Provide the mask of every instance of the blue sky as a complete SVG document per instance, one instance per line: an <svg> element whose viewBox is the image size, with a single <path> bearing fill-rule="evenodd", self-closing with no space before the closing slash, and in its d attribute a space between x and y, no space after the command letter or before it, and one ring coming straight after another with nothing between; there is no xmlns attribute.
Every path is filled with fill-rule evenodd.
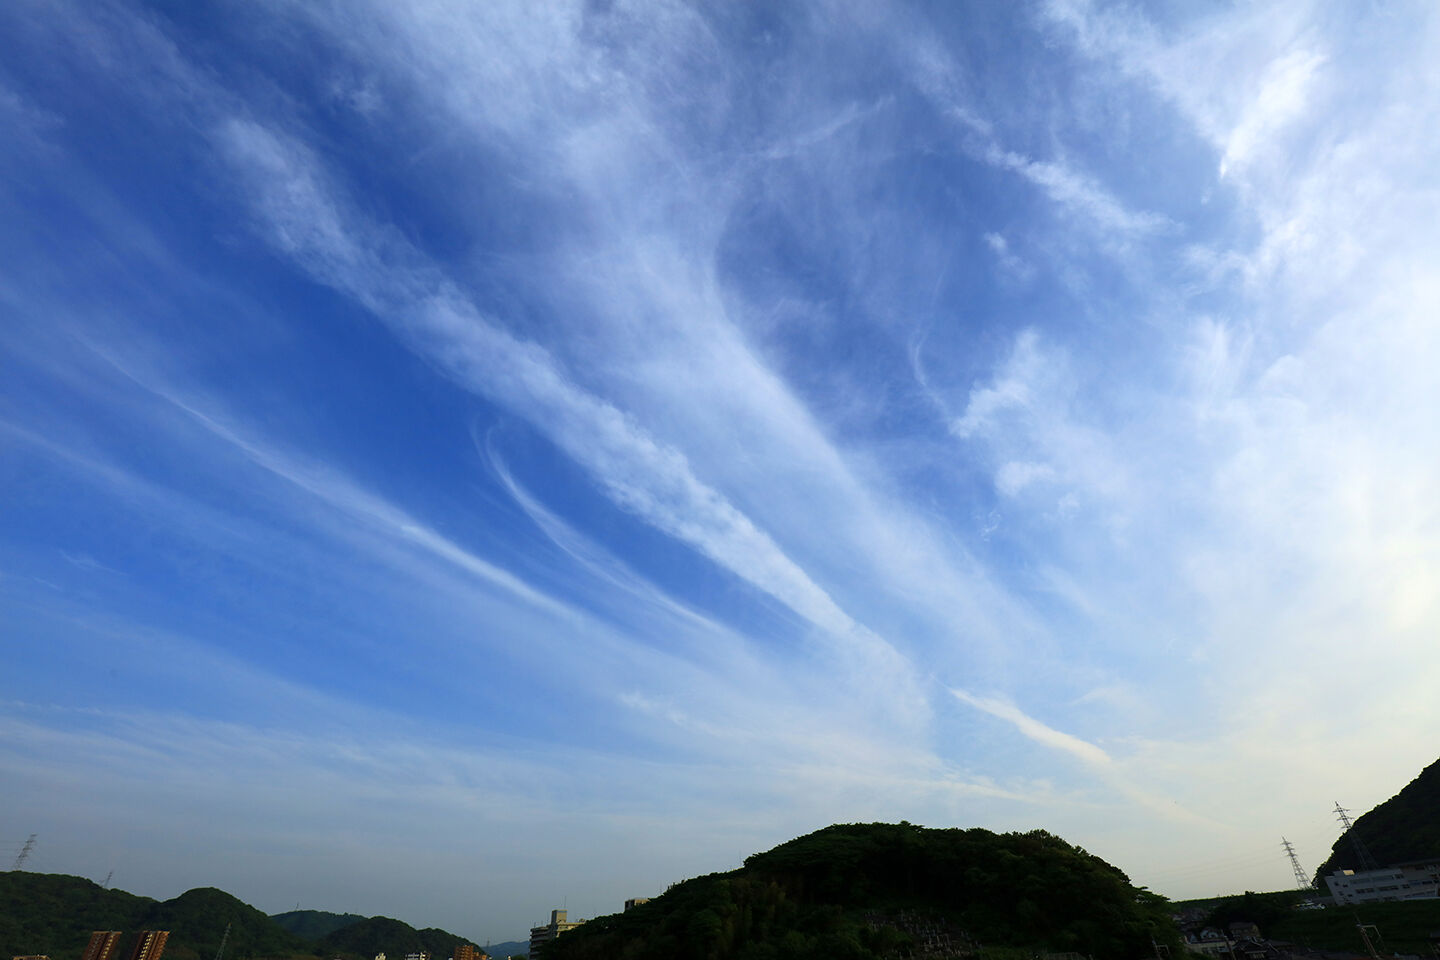
<svg viewBox="0 0 1440 960"><path fill-rule="evenodd" d="M0 20L0 608L6 668L0 674L0 839L40 835L32 867L89 876L156 897L216 884L271 912L299 906L389 915L498 941L562 906L588 917L834 821L1052 829L1171 897L1287 886L1282 833L1313 870L1336 835L1332 803L1368 810L1436 758L1440 671L1440 437L1436 431L1440 288L1440 21L1431 5L1022 3L1018 5L346 2L155 3L13 0Z"/></svg>

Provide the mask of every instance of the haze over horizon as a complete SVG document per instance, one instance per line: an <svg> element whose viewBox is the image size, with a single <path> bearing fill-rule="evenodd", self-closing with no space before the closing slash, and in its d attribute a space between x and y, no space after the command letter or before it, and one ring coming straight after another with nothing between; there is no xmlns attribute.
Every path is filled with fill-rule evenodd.
<svg viewBox="0 0 1440 960"><path fill-rule="evenodd" d="M271 913L299 907L384 915L486 941L514 939L557 906L588 918L836 821L1051 830L1172 898L1291 886L1283 834L1313 871L1338 833L1331 804L1367 811L1436 759L1440 728L1440 430L1440 10L1432 4L941 3L413 2L10 0L0 13L0 610L5 668L0 674L0 841L41 835L30 869L79 874L158 898L216 885Z"/></svg>

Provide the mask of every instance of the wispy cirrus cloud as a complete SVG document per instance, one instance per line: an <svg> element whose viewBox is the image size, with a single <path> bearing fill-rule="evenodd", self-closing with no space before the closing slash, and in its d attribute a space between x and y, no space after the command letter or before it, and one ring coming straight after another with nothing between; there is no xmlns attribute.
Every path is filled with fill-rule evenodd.
<svg viewBox="0 0 1440 960"><path fill-rule="evenodd" d="M756 588L775 597L814 624L844 659L854 657L855 667L900 688L913 684L906 664L887 643L854 620L738 508L694 474L681 450L657 442L619 408L579 387L540 345L519 340L484 317L454 284L444 279L411 248L357 216L326 181L307 150L247 121L231 121L218 132L217 141L247 184L271 241L324 282L360 300L421 353L438 361L462 385L500 401L544 430L569 454L586 466L619 504L692 546ZM899 704L914 704L914 691L900 694Z"/></svg>
<svg viewBox="0 0 1440 960"><path fill-rule="evenodd" d="M996 166L1014 172L1043 190L1062 209L1080 215L1107 234L1127 239L1145 236L1164 229L1167 224L1166 218L1154 213L1130 210L1092 178L1062 163L1036 160L991 144L983 153L986 161Z"/></svg>
<svg viewBox="0 0 1440 960"><path fill-rule="evenodd" d="M429 70L444 63L465 77L501 69L536 79L544 96L506 105L476 102L468 86L428 88L422 115L435 125L486 144L496 123L505 128L508 146L532 168L564 155L550 182L589 212L579 232L567 221L553 250L525 267L541 276L547 291L564 291L543 347L568 375L633 418L656 442L684 450L691 468L775 540L827 590L858 561L869 566L864 578L910 599L928 634L949 634L955 622L965 622L968 644L984 656L1003 656L1007 643L1034 629L1024 609L955 541L892 493L869 465L866 450L842 442L810 399L797 389L755 328L762 323L726 292L727 278L714 261L725 226L748 189L767 192L772 170L754 143L794 146L794 125L828 131L834 146L846 147L870 118L886 114L886 100L861 107L798 96L778 105L783 115L749 138L734 139L726 122L729 99L745 79L720 65L716 25L686 9L664 6L639 19L624 11L596 19L598 46L557 39L537 45L527 13L490 11L477 22L517 33L497 65L488 33L441 4L412 19L379 4L356 20L319 22L317 28L377 63L400 85L412 82L416 58ZM664 68L687 49L687 64L717 67L697 80L709 107L698 115L687 108L694 90L677 88ZM799 152L820 166L815 175L833 181L841 165L864 160L847 149ZM773 69L799 79L807 70L803 56L777 62ZM518 111L543 109L550 112L520 122ZM816 514L824 514L827 537L816 537ZM837 212L863 225L859 211L842 208ZM586 131L578 142L564 138L567 128ZM398 47L390 38L396 30L406 38Z"/></svg>
<svg viewBox="0 0 1440 960"><path fill-rule="evenodd" d="M1055 729L1029 716L1008 700L1000 697L983 697L958 689L951 689L951 694L958 700L1013 725L1022 735L1044 746L1066 753L1088 765L1097 766L1109 766L1112 762L1110 756L1100 747L1074 736Z"/></svg>
<svg viewBox="0 0 1440 960"><path fill-rule="evenodd" d="M0 294L21 321L1 333L0 419L18 468L3 475L0 601L32 641L7 662L7 681L47 704L7 729L30 746L3 756L38 794L72 784L112 746L118 758L176 757L198 765L180 785L201 806L244 773L273 820L329 797L336 827L313 850L343 862L325 880L379 875L340 828L424 820L476 839L487 877L523 868L517 849L546 830L555 868L512 903L521 917L568 875L608 910L605 869L655 856L621 881L641 892L837 818L1047 827L1108 856L1142 880L1177 860L1209 863L1229 851L1250 884L1269 882L1239 853L1286 831L1340 756L1362 793L1409 772L1431 747L1422 735L1377 756L1374 730L1428 730L1439 540L1433 496L1434 144L1413 134L1436 126L1438 19L1420 3L1364 19L1317 4L1140 11L1132 5L1060 2L970 13L839 4L699 8L681 3L262 3L242 16L177 17L127 3L19 3L0 11L0 111L31 132L6 202ZM564 864L566 843L592 831L614 857ZM104 656L166 662L107 685ZM296 704L271 729L239 715L268 700ZM112 730L55 707L96 697ZM164 718L128 710L124 697L169 697ZM460 856L425 830L407 847Z"/></svg>

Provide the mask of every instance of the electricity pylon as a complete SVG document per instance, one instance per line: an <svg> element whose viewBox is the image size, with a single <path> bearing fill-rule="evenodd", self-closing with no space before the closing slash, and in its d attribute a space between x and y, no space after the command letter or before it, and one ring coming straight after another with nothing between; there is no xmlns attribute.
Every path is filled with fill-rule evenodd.
<svg viewBox="0 0 1440 960"><path fill-rule="evenodd" d="M35 845L37 834L31 834L25 842L12 867L12 871L20 871L31 853Z"/></svg>
<svg viewBox="0 0 1440 960"><path fill-rule="evenodd" d="M1300 889L1310 889L1312 885L1305 872L1302 868L1292 844L1286 838L1282 837L1282 845L1288 856L1292 866L1297 884Z"/></svg>
<svg viewBox="0 0 1440 960"><path fill-rule="evenodd" d="M1337 800L1334 808L1339 820L1345 829L1345 833L1349 836L1359 861L1362 870L1377 870L1378 866L1365 845L1353 828L1353 824L1348 815L1348 811L1340 805Z"/></svg>

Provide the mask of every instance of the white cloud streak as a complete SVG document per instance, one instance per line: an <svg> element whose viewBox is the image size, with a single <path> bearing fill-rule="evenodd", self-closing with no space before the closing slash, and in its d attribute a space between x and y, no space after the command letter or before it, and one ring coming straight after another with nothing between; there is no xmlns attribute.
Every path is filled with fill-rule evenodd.
<svg viewBox="0 0 1440 960"><path fill-rule="evenodd" d="M1112 762L1111 757L1099 747L1074 736L1055 729L1029 716L1008 700L998 697L981 697L959 689L950 689L956 699L988 714L1011 724L1024 736L1046 747L1065 753L1090 766L1108 767Z"/></svg>
<svg viewBox="0 0 1440 960"><path fill-rule="evenodd" d="M991 144L982 155L991 164L1016 173L1040 188L1062 209L1079 215L1101 229L1103 233L1126 239L1141 237L1164 229L1168 221L1158 214L1128 210L1123 204L1091 178L1062 163L1035 160Z"/></svg>

